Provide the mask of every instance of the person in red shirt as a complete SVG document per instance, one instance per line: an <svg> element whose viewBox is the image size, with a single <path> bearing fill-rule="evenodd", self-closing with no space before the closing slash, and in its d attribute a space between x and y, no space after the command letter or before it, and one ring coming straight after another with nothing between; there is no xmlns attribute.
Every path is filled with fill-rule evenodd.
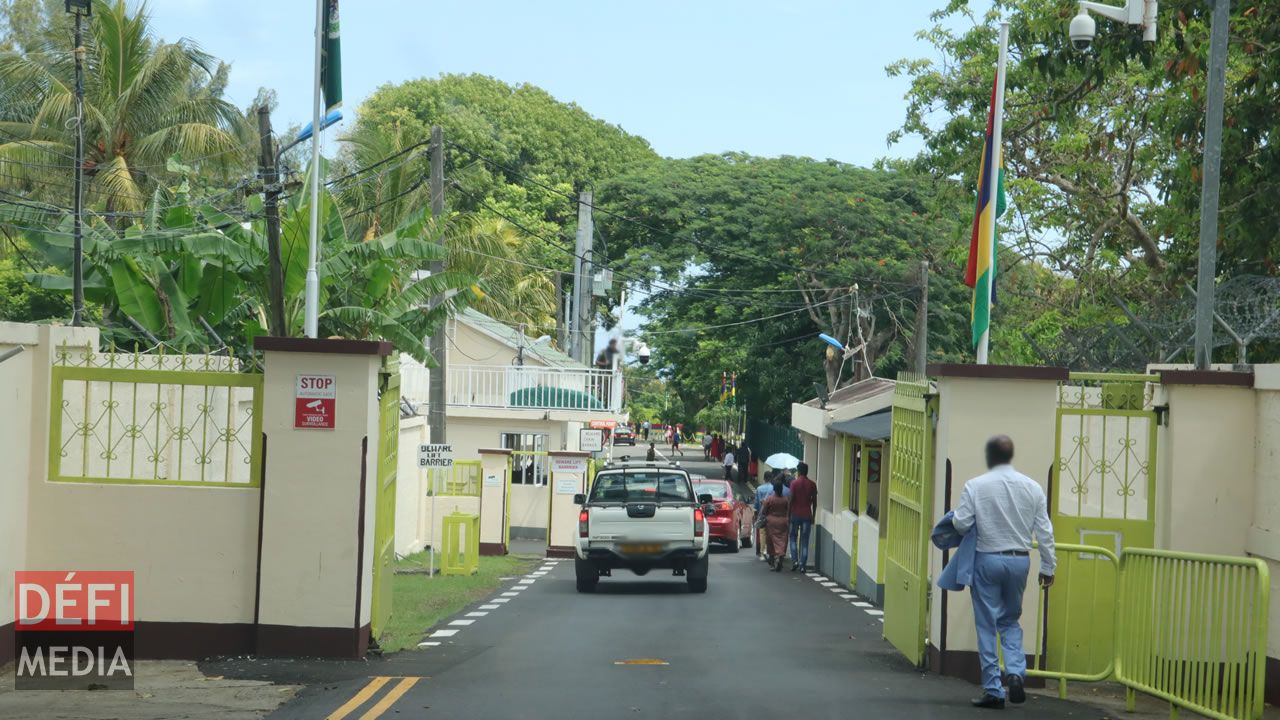
<svg viewBox="0 0 1280 720"><path fill-rule="evenodd" d="M808 468L807 463L801 462L797 468L797 476L790 484L791 501L790 506L790 524L789 529L791 557L793 562L792 571L805 571L807 564L810 536L816 515L818 492L816 484L807 476Z"/></svg>

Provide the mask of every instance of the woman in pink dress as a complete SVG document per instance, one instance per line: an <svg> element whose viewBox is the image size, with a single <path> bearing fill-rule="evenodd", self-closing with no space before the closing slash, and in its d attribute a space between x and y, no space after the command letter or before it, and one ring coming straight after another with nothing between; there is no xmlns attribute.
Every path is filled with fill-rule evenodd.
<svg viewBox="0 0 1280 720"><path fill-rule="evenodd" d="M779 480L773 483L773 493L762 502L760 513L764 517L770 567L777 571L781 571L786 554L790 520L789 499L784 496L784 484Z"/></svg>

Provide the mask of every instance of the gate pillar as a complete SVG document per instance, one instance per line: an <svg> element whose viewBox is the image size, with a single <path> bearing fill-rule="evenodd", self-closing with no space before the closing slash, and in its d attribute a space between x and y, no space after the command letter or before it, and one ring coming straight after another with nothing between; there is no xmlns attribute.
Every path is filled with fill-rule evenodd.
<svg viewBox="0 0 1280 720"><path fill-rule="evenodd" d="M265 352L263 411L264 467L261 492L258 577L255 615L256 653L261 656L361 657L367 652L371 636L375 519L378 469L379 423L378 380L383 357L391 353L389 342L258 337L254 347Z"/></svg>
<svg viewBox="0 0 1280 720"><path fill-rule="evenodd" d="M986 472L984 450L986 440L997 433L1011 436L1015 446L1014 467L1047 489L1055 458L1056 413L1058 405L1058 383L1069 378L1066 368L988 365L939 364L929 366L930 375L935 377L938 409L933 468L933 511L929 523L934 523L947 511L955 508L966 481ZM929 544L930 597L927 654L930 667L938 672L979 682L979 669L974 618L969 592L944 592L932 584L943 568L943 552ZM1030 659L1035 646L1033 624L1037 594L1031 586L1024 595L1024 650ZM1039 569L1038 553L1032 552L1030 577L1034 579Z"/></svg>
<svg viewBox="0 0 1280 720"><path fill-rule="evenodd" d="M510 488L511 478L510 467L511 449L481 448L479 452L481 463L480 542L480 555L505 555L508 551L510 539Z"/></svg>

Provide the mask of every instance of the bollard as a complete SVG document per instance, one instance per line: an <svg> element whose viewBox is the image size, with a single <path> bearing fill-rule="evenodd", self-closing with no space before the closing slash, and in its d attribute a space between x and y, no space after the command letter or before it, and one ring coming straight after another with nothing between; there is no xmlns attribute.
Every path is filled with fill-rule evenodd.
<svg viewBox="0 0 1280 720"><path fill-rule="evenodd" d="M475 575L478 571L479 561L479 516L475 514L466 514L455 511L443 519L442 538L441 574L447 576Z"/></svg>

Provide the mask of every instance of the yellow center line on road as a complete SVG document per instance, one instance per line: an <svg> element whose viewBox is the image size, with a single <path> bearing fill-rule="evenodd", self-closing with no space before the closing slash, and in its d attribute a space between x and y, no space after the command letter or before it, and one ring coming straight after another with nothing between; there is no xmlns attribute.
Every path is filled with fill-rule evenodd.
<svg viewBox="0 0 1280 720"><path fill-rule="evenodd" d="M344 704L328 716L326 720L341 720L367 701L392 679L391 677L373 677L369 683Z"/></svg>
<svg viewBox="0 0 1280 720"><path fill-rule="evenodd" d="M366 712L359 720L375 720L383 715L386 711L415 685L419 678L415 677L405 677L375 705Z"/></svg>

